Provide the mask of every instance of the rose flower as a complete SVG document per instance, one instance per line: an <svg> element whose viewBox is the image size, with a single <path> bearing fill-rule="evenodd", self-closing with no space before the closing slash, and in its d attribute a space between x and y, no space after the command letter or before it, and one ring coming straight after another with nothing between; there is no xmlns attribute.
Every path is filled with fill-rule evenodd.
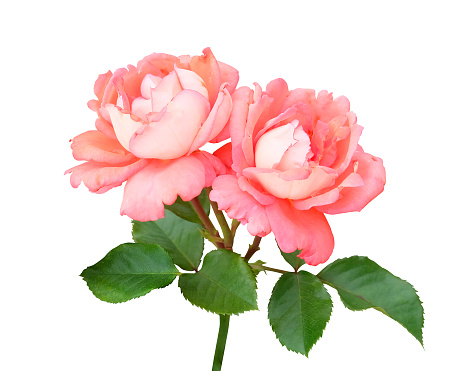
<svg viewBox="0 0 467 371"><path fill-rule="evenodd" d="M358 143L363 128L356 124L356 116L350 109L349 100L344 97L333 98L332 94L322 90L316 97L314 89L297 89L289 91L285 80L277 79L268 84L264 93L257 84L255 91L245 87L238 88L232 96L233 106L230 121L231 143L215 153L232 169L229 174L219 176L213 183L210 198L218 203L220 209L225 210L229 217L240 220L252 235L263 236L273 232L280 248L285 252L301 251L300 255L308 264L317 265L326 261L331 255L334 245L333 235L324 213L334 214L360 210L383 190L385 182L385 170L380 159L364 152ZM227 154L231 145L231 159Z"/></svg>
<svg viewBox="0 0 467 371"><path fill-rule="evenodd" d="M198 149L208 142L216 142L228 138L227 122L232 108L231 94L238 81L237 69L217 61L208 47L202 56L176 56L154 53L141 60L136 67L131 65L99 76L93 88L98 99L88 102L89 108L97 113L96 130L88 131L74 138L71 145L74 158L85 162L66 171L71 174L71 185L77 188L82 181L91 192L102 193L126 181L120 213L140 221L155 220L164 216L164 204L173 204L178 195L186 201L198 196L204 187L210 186L216 174L226 172L223 165L214 155Z"/></svg>

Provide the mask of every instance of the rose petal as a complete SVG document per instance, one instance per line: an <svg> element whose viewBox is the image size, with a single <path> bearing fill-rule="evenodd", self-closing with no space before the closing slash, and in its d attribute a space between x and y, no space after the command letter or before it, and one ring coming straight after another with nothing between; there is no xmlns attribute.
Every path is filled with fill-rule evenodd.
<svg viewBox="0 0 467 371"><path fill-rule="evenodd" d="M300 200L294 200L293 203L294 207L299 210L307 210L313 207L330 204L336 202L339 198L340 193L338 188L334 188L329 191L319 195L313 196L312 197Z"/></svg>
<svg viewBox="0 0 467 371"><path fill-rule="evenodd" d="M178 194L184 201L188 201L199 195L205 186L205 170L203 164L193 156L187 156L172 160L152 160L145 168L134 175L128 180L125 186L123 200L121 208L121 215L127 215L133 219L140 221L146 221L155 220L164 217L164 204L170 205L174 203Z"/></svg>
<svg viewBox="0 0 467 371"><path fill-rule="evenodd" d="M222 175L214 180L210 194L210 199L218 204L219 210L225 210L227 214L230 218L239 220L243 224L247 224L247 229L251 235L257 235L262 237L270 233L271 229L265 210L264 206L260 204L249 194L243 191L239 188L236 176L230 175Z"/></svg>
<svg viewBox="0 0 467 371"><path fill-rule="evenodd" d="M295 209L289 201L283 200L278 200L273 204L265 207L267 216L278 244L282 251L289 253L298 249L302 251L299 256L305 260L307 264L316 265L326 262L331 255L334 247L334 240L332 232L328 223L324 215L314 209L304 211Z"/></svg>
<svg viewBox="0 0 467 371"><path fill-rule="evenodd" d="M232 168L239 173L244 168L248 166L241 146L242 142L249 110L249 104L251 99L252 91L249 87L240 87L232 94L232 111L230 117L229 124L232 147L232 155L233 163Z"/></svg>
<svg viewBox="0 0 467 371"><path fill-rule="evenodd" d="M187 70L179 68L175 66L174 69L178 77L180 85L181 85L182 89L190 89L196 91L201 94L207 99L209 99L208 92L205 86L205 83L202 78L192 71Z"/></svg>
<svg viewBox="0 0 467 371"><path fill-rule="evenodd" d="M77 188L82 181L91 192L102 193L112 188L120 185L130 177L142 169L148 164L147 160L140 159L124 166L113 166L109 164L91 161L81 164L66 171L65 174L71 173L70 181L73 188Z"/></svg>
<svg viewBox="0 0 467 371"><path fill-rule="evenodd" d="M271 169L278 165L286 151L298 141L294 139L294 134L295 126L292 124L287 124L270 130L261 136L258 140L255 147L255 166L261 168ZM303 158L302 163L303 164Z"/></svg>
<svg viewBox="0 0 467 371"><path fill-rule="evenodd" d="M255 133L262 128L255 126L258 124L258 120L262 113L265 108L271 103L272 99L267 96L260 96L257 101L249 105L248 117L246 122L245 129L242 142L242 149L246 160L249 166L254 166L254 153L253 138L255 137Z"/></svg>
<svg viewBox="0 0 467 371"><path fill-rule="evenodd" d="M333 204L316 207L316 209L327 214L335 214L356 211L360 211L372 200L383 191L386 179L385 171L382 160L364 152L359 148L355 153L352 160L358 161L357 173L363 180L364 185L359 187L343 188L340 192L341 198Z"/></svg>
<svg viewBox="0 0 467 371"><path fill-rule="evenodd" d="M199 131L190 148L188 154L198 149L219 134L226 124L229 118L232 107L232 103L230 95L226 89L221 89L217 100L210 112L209 115Z"/></svg>
<svg viewBox="0 0 467 371"><path fill-rule="evenodd" d="M341 140L336 143L336 158L334 162L331 167L341 174L349 165L353 155L357 148L359 138L364 128L359 125L355 124L350 128L350 134L345 139Z"/></svg>
<svg viewBox="0 0 467 371"><path fill-rule="evenodd" d="M273 203L276 199L275 197L263 192L259 189L257 189L262 187L260 186L253 186L249 180L245 176L242 176L238 177L238 184L240 189L247 192L255 198L260 204L264 205L268 205Z"/></svg>
<svg viewBox="0 0 467 371"><path fill-rule="evenodd" d="M231 167L233 162L232 157L232 143L228 142L213 153L213 155L219 158L227 168Z"/></svg>
<svg viewBox="0 0 467 371"><path fill-rule="evenodd" d="M97 130L108 137L112 139L118 140L115 134L115 132L111 124L106 120L102 118L98 118L95 122L95 126Z"/></svg>
<svg viewBox="0 0 467 371"><path fill-rule="evenodd" d="M301 126L296 126L298 124L298 120L294 120L291 124L295 126L295 131L294 129L293 137L296 142L285 152L276 168L281 171L289 170L303 166L308 158L312 156L312 153L310 153L310 139Z"/></svg>
<svg viewBox="0 0 467 371"><path fill-rule="evenodd" d="M218 175L222 175L226 173L226 168L222 161L217 157L205 151L198 151L190 155L200 161L203 165L205 169L205 186L207 187L211 186L213 181Z"/></svg>
<svg viewBox="0 0 467 371"><path fill-rule="evenodd" d="M167 105L167 109L160 119L160 120L141 127L130 140L130 151L138 157L143 158L173 159L183 156L188 153L191 146L202 125L208 116L210 107L208 102L204 96L192 90L183 90Z"/></svg>
<svg viewBox="0 0 467 371"><path fill-rule="evenodd" d="M71 145L71 150L72 148L74 158L79 161L88 161L92 160L109 164L118 164L127 163L130 161L136 159L134 155L126 151L121 145L118 140L112 139L97 131L93 130L81 134L74 138Z"/></svg>
<svg viewBox="0 0 467 371"><path fill-rule="evenodd" d="M173 71L175 64L180 60L175 56L163 53L153 53L143 58L143 59L137 63L137 67L139 72L144 75L150 73L156 76L162 77L168 74Z"/></svg>
<svg viewBox="0 0 467 371"><path fill-rule="evenodd" d="M175 71L172 71L171 73L164 77L157 87L151 89L151 94L152 112L158 112L160 111L169 104L175 96L183 90L181 86L177 75Z"/></svg>
<svg viewBox="0 0 467 371"><path fill-rule="evenodd" d="M209 94L209 100L211 107L214 106L216 100L218 95L221 84L221 72L217 61L212 53L211 48L205 48L203 51L203 56L196 56L191 59L190 64L191 70L200 76L205 83Z"/></svg>
<svg viewBox="0 0 467 371"><path fill-rule="evenodd" d="M239 73L236 69L229 65L219 61L217 61L220 70L221 78L221 84L227 83L226 88L229 92L231 95L235 90L235 88L239 80Z"/></svg>
<svg viewBox="0 0 467 371"><path fill-rule="evenodd" d="M116 106L109 104L105 107L110 117L116 136L123 147L128 151L130 151L129 147L130 140L133 135L143 124L142 122L136 121L132 119L130 114L125 114L120 111Z"/></svg>
<svg viewBox="0 0 467 371"><path fill-rule="evenodd" d="M161 77L155 76L151 74L147 74L144 78L141 84L141 96L146 99L150 99L152 95L151 94L151 90L156 87L161 83L162 79Z"/></svg>
<svg viewBox="0 0 467 371"><path fill-rule="evenodd" d="M330 169L322 167L312 167L310 176L307 179L287 180L281 178L281 172L272 170L268 171L264 169L252 168L247 168L243 170L243 174L247 177L261 184L265 190L276 197L284 199L301 199L309 197L323 189L332 185L337 177L337 173Z"/></svg>

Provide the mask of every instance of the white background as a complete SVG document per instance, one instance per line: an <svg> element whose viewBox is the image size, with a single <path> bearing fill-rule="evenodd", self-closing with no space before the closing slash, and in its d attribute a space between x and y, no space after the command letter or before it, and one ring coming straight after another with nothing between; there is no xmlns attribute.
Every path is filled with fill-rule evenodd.
<svg viewBox="0 0 467 371"><path fill-rule="evenodd" d="M361 212L329 217L337 244L331 260L352 255L365 255L414 285L424 303L426 322L424 331L425 351L403 327L373 309L357 313L346 310L333 291L334 312L321 340L313 348L308 358L286 350L276 339L267 322L267 301L278 274L259 275L259 310L232 318L223 370L338 369L356 370L461 369L465 363L465 307L466 225L465 168L467 59L465 53L466 22L462 1L366 1L159 1L36 1L10 2L1 10L1 184L1 347L0 368L4 370L210 370L219 319L184 300L176 284L123 304L113 305L95 299L79 276L81 270L101 259L112 247L131 241L130 220L119 215L123 187L99 195L90 194L84 186L73 190L64 171L78 163L72 158L68 140L80 133L94 128L95 114L86 107L98 74L136 62L152 52L198 55L209 45L217 58L240 70L240 85L265 84L278 76L287 80L290 88L325 89L348 97L364 131L360 142L366 151L383 159L387 172L386 191ZM278 268L286 269L270 236L262 241L262 250L254 256ZM240 253L253 238L243 233L238 240ZM309 267L316 274L322 267Z"/></svg>

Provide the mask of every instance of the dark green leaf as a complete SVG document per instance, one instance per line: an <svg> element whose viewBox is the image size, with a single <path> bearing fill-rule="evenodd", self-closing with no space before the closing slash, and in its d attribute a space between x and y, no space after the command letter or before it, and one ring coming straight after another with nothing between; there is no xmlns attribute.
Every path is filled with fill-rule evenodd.
<svg viewBox="0 0 467 371"><path fill-rule="evenodd" d="M191 203L183 201L179 196L174 204L165 206L166 210L168 210L172 212L181 218L191 222L196 223L202 226L202 222L198 216ZM208 195L205 188L198 197L198 198L205 211L207 215L209 215L210 209L210 203Z"/></svg>
<svg viewBox="0 0 467 371"><path fill-rule="evenodd" d="M124 302L144 295L148 293L153 289L165 287L171 283L179 273L168 254L162 247L155 245L125 243L113 249L100 261L84 270L81 275L87 283L89 288L97 298L104 301L114 303Z"/></svg>
<svg viewBox="0 0 467 371"><path fill-rule="evenodd" d="M352 310L361 310L369 308L375 308L401 324L423 345L422 330L424 321L422 304L414 288L407 282L397 277L366 257L354 256L349 258L339 259L324 268L318 275L322 281L337 289L342 301L346 307Z"/></svg>
<svg viewBox="0 0 467 371"><path fill-rule="evenodd" d="M286 273L282 275L274 287L270 300L268 308L268 315L271 326L281 344L287 347L289 350L306 355L322 335L325 327L330 318L332 310L332 301L329 294L319 279L312 274L306 271L301 271L297 273Z"/></svg>
<svg viewBox="0 0 467 371"><path fill-rule="evenodd" d="M193 270L197 269L200 263L203 252L204 244L204 240L200 230L200 225L189 222L178 217L166 209L164 218L153 221L145 222L133 221L133 228L132 232L134 241L140 243L158 244L168 252L174 263L184 270Z"/></svg>
<svg viewBox="0 0 467 371"><path fill-rule="evenodd" d="M279 250L284 259L290 264L295 271L299 271L298 270L305 262L304 260L298 257L298 254L300 254L301 250L297 250L293 252L289 253L287 253L283 252L279 247Z"/></svg>
<svg viewBox="0 0 467 371"><path fill-rule="evenodd" d="M256 297L257 299L255 277L251 269L241 256L228 250L216 250L210 252L205 256L202 268L199 272L192 274L181 274L179 281L179 286L185 298L195 305L212 312L219 314L238 314L250 310L257 309Z"/></svg>

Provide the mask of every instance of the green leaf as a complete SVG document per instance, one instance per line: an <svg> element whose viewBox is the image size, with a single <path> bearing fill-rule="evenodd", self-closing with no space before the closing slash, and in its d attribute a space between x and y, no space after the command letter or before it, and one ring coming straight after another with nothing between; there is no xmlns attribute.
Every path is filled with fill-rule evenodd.
<svg viewBox="0 0 467 371"><path fill-rule="evenodd" d="M199 225L203 226L202 222L196 212L191 203L183 201L179 196L173 205L165 205L165 209L171 211L179 217L190 222L199 224ZM201 204L207 215L209 215L210 209L210 203L208 195L205 188L198 197Z"/></svg>
<svg viewBox="0 0 467 371"><path fill-rule="evenodd" d="M337 289L342 301L346 307L352 310L363 310L369 308L377 309L402 325L423 345L422 330L424 321L422 304L414 288L407 282L397 277L368 258L359 256L351 257L337 260L323 269L318 276L323 282Z"/></svg>
<svg viewBox="0 0 467 371"><path fill-rule="evenodd" d="M200 271L193 274L182 274L179 279L179 286L184 297L193 304L206 310L212 312L219 314L238 314L246 311L258 309L256 301L257 297L256 290L256 282L254 274L249 266L240 255L227 250L222 249L212 251L205 256L202 268Z"/></svg>
<svg viewBox="0 0 467 371"><path fill-rule="evenodd" d="M183 269L189 271L197 269L200 263L204 247L204 240L199 228L198 224L189 222L178 217L166 209L164 218L153 221L146 222L132 221L133 225L132 235L135 242L142 243L156 244L161 246L168 252L174 263Z"/></svg>
<svg viewBox="0 0 467 371"><path fill-rule="evenodd" d="M142 296L157 288L161 288L170 284L179 273L168 254L162 247L155 245L125 243L113 249L100 261L84 270L81 275L94 295L101 300L112 303L118 303Z"/></svg>
<svg viewBox="0 0 467 371"><path fill-rule="evenodd" d="M281 344L285 346L289 350L306 355L322 335L325 327L330 318L332 310L332 301L329 294L319 279L312 274L306 271L300 271L297 273L286 273L282 275L274 287L270 300L268 308L268 317L272 328Z"/></svg>
<svg viewBox="0 0 467 371"><path fill-rule="evenodd" d="M289 253L287 253L283 252L279 247L279 250L284 259L290 264L295 271L299 271L298 270L305 262L304 260L298 257L298 254L300 254L301 250L297 250L293 252Z"/></svg>

